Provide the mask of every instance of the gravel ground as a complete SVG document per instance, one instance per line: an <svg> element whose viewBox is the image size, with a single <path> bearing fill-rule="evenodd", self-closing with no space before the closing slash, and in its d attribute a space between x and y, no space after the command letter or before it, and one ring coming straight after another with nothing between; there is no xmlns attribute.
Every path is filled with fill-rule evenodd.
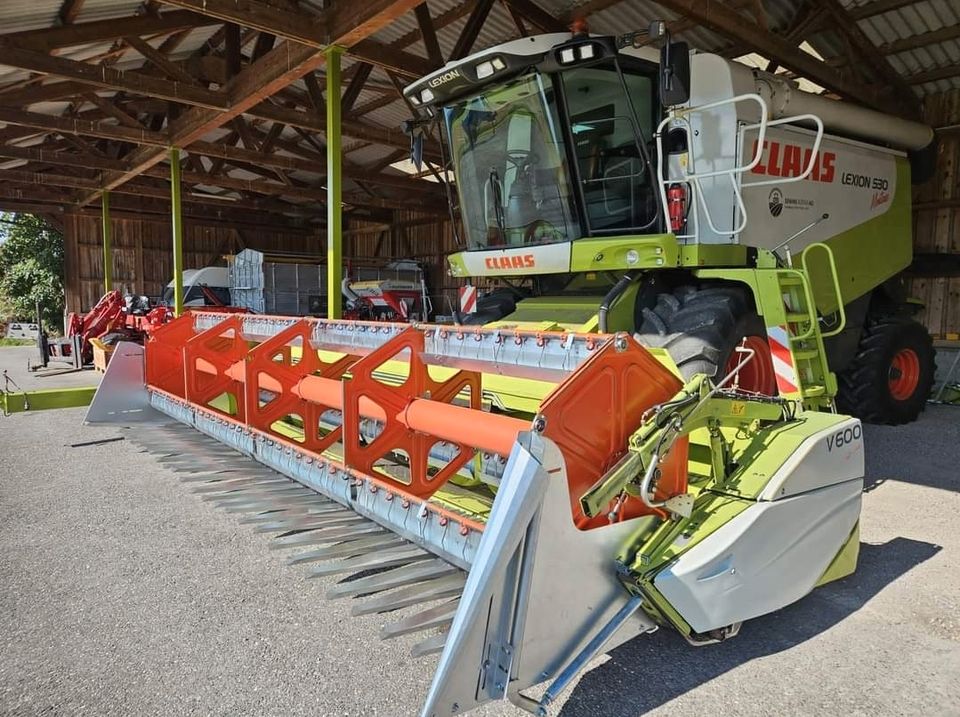
<svg viewBox="0 0 960 717"><path fill-rule="evenodd" d="M416 636L380 642L378 617L350 618L348 601L327 602L322 595L334 579L303 580L304 569L284 566L281 554L266 549L266 539L194 495L175 476L126 440L96 445L76 445L120 435L116 428L82 427L82 408L0 418L0 632L5 638L0 670L0 714L414 716L428 687L437 658L413 661L407 656ZM960 497L960 408L931 407L917 424L899 428L868 428L868 484L863 511L861 563L856 575L827 586L779 613L748 622L737 639L716 647L692 648L668 630L639 638L600 658L563 699L555 713L567 717L687 714L960 715ZM477 711L478 716L522 714L506 704ZM18 349L0 349L0 369L9 364Z"/></svg>

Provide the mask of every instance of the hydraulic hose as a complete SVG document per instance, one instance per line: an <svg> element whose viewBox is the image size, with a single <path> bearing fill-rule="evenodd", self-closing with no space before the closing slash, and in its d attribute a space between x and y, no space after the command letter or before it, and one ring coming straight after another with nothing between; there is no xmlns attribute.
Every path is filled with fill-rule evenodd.
<svg viewBox="0 0 960 717"><path fill-rule="evenodd" d="M599 333L607 333L607 314L611 305L626 289L636 278L636 272L628 272L616 283L604 297L598 312Z"/></svg>

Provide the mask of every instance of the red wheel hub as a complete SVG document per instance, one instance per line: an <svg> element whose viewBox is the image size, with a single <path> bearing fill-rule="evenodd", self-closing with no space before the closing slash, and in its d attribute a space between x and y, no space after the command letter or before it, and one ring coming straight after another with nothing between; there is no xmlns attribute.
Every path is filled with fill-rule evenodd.
<svg viewBox="0 0 960 717"><path fill-rule="evenodd" d="M755 335L751 335L744 338L742 342L738 345L754 353L750 361L740 368L738 384L741 389L747 391L765 395L776 395L778 392L771 351L766 338ZM731 354L724 369L723 375L727 375L746 359L749 354L734 350Z"/></svg>
<svg viewBox="0 0 960 717"><path fill-rule="evenodd" d="M907 400L915 393L920 381L920 361L916 352L908 347L898 351L891 360L888 377L888 384L890 393L893 398L900 401Z"/></svg>

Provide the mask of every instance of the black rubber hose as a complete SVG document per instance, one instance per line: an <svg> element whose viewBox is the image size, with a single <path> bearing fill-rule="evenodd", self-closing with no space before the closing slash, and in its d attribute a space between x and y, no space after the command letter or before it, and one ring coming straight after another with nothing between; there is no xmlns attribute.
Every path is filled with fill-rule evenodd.
<svg viewBox="0 0 960 717"><path fill-rule="evenodd" d="M636 273L632 272L628 272L616 283L604 297L599 309L598 315L599 333L607 333L607 314L611 305L626 289L636 278Z"/></svg>

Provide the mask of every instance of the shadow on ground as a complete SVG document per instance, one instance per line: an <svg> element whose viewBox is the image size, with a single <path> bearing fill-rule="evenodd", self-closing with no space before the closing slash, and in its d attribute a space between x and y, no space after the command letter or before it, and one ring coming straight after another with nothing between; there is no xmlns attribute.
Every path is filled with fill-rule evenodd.
<svg viewBox="0 0 960 717"><path fill-rule="evenodd" d="M818 589L797 603L775 613L746 622L738 638L721 644L699 648L692 647L678 634L668 629L634 639L610 653L611 660L584 675L560 713L562 717L596 714L602 715L618 713L643 714L751 660L790 649L839 623L862 607L886 586L939 552L941 546L900 537L880 545L862 544L858 569L854 575Z"/></svg>
<svg viewBox="0 0 960 717"><path fill-rule="evenodd" d="M889 481L894 481L960 492L960 428L960 407L928 405L918 421L901 426L885 426L865 425L864 430L866 461L865 491L870 491Z"/></svg>

